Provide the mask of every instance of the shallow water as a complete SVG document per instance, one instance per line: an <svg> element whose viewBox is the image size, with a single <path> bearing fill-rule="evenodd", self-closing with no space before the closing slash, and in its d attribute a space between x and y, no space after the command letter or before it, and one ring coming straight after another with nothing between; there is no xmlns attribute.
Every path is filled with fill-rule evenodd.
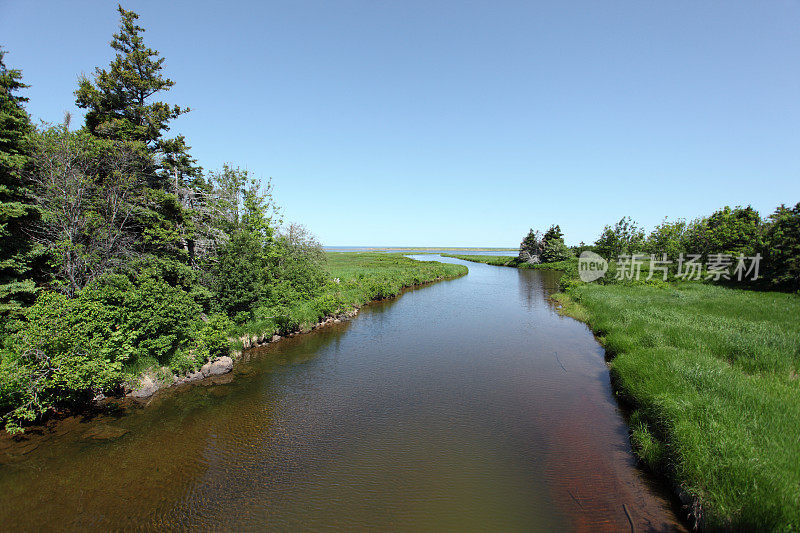
<svg viewBox="0 0 800 533"><path fill-rule="evenodd" d="M556 282L555 274L469 263L469 275L406 292L398 299L366 306L356 319L248 352L248 359L212 386L206 383L160 392L146 408L126 407L116 414L60 421L30 432L22 442L0 441L0 523L4 529L262 529L491 530L669 530L680 528L667 496L634 466L623 419L612 395L602 349L584 324L559 316L545 298Z"/></svg>

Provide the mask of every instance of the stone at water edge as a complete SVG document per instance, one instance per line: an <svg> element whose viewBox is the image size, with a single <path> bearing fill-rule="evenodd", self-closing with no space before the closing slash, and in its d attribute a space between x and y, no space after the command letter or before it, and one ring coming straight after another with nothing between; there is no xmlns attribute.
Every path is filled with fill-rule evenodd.
<svg viewBox="0 0 800 533"><path fill-rule="evenodd" d="M190 382L199 380L204 378L204 374L200 371L196 371L198 372L193 372L187 373L184 379L185 382Z"/></svg>
<svg viewBox="0 0 800 533"><path fill-rule="evenodd" d="M150 396L156 392L159 388L159 385L149 376L144 376L140 382L138 387L130 393L130 396L137 398L145 398Z"/></svg>
<svg viewBox="0 0 800 533"><path fill-rule="evenodd" d="M233 359L227 356L223 356L212 362L208 362L201 367L201 371L204 376L211 376L224 374L233 370Z"/></svg>

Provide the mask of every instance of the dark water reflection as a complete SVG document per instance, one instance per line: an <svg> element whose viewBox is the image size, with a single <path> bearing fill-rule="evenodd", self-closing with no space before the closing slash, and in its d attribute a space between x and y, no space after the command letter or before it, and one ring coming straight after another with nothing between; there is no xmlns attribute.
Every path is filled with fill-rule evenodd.
<svg viewBox="0 0 800 533"><path fill-rule="evenodd" d="M544 297L555 288L555 275L469 263L469 276L406 292L400 299L366 307L356 320L260 349L214 386L195 385L188 392L163 392L145 409L127 409L123 416L63 421L42 429L22 443L0 443L0 521L4 529L273 529L481 530L630 530L629 514L637 530L667 530L677 526L669 504L635 467L629 448L626 429L612 397L602 351L584 325L556 315ZM129 430L117 438L97 439L111 428Z"/></svg>

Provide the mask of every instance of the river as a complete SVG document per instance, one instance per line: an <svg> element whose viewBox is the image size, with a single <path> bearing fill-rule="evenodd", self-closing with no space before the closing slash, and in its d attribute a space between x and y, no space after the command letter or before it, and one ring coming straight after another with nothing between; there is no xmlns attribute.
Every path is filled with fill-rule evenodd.
<svg viewBox="0 0 800 533"><path fill-rule="evenodd" d="M284 530L336 528L386 530L637 531L682 529L668 494L637 467L628 442L627 429L611 389L603 350L585 325L558 315L546 297L556 284L556 274L464 262L470 269L468 276L407 291L399 298L366 306L355 319L247 352L245 360L211 386L205 383L160 392L147 407L128 406L116 413L73 418L34 428L22 442L0 441L0 522L5 530L153 529Z"/></svg>

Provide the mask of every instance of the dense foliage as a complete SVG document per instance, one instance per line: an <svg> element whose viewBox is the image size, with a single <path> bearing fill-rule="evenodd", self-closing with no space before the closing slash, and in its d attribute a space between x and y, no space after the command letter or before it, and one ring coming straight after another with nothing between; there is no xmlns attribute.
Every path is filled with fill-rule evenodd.
<svg viewBox="0 0 800 533"><path fill-rule="evenodd" d="M750 287L796 291L800 290L800 202L793 207L780 206L765 220L751 207L723 207L710 215L690 221L665 219L646 236L644 230L628 216L611 225L606 225L594 245L581 244L570 248L564 245L562 232L558 226L552 226L544 235L531 229L521 243L518 258L509 266L521 266L541 263L550 264L568 260L588 250L595 252L611 262L612 273L617 259L637 255L644 258L642 267L649 273L648 259L663 260L664 256L671 262L668 268L671 277L675 274L681 256L687 259L697 257L702 263L720 255L730 256L734 262L739 256L746 258L759 257L758 279Z"/></svg>
<svg viewBox="0 0 800 533"><path fill-rule="evenodd" d="M574 255L571 249L565 245L562 231L558 225L552 225L543 235L538 231L531 229L521 243L518 258L518 263L527 263L531 264L556 262L565 260L570 258Z"/></svg>
<svg viewBox="0 0 800 533"><path fill-rule="evenodd" d="M32 130L29 118L22 105L27 100L17 93L26 86L21 80L21 71L7 68L4 61L5 52L0 48L0 243L0 320L6 320L17 312L21 306L28 304L32 301L35 289L30 270L31 239L23 230L37 219L38 212L32 201L30 183L25 179L24 171L29 162L30 147L29 135Z"/></svg>
<svg viewBox="0 0 800 533"><path fill-rule="evenodd" d="M605 226L601 235L595 244L596 252L602 256L608 258L615 258L621 255L625 255L640 252L644 243L644 231L629 217L623 217L612 226L608 225Z"/></svg>
<svg viewBox="0 0 800 533"><path fill-rule="evenodd" d="M84 127L72 130L69 115L61 125L32 127L18 91L25 88L20 71L8 68L0 51L0 235L0 417L10 431L54 408L83 402L131 383L146 370L170 380L173 372L186 372L231 351L230 335L260 317L320 298L330 282L321 247L303 227L294 225L282 230L268 183L264 185L246 171L229 164L216 172L204 172L191 156L184 136L166 137L171 121L190 110L158 99L175 84L163 75L164 59L145 43L136 13L119 8L120 28L110 43L115 54L108 68L97 68L93 77L82 77L75 93L77 106L86 110ZM323 309L333 313L338 302L329 298Z"/></svg>

